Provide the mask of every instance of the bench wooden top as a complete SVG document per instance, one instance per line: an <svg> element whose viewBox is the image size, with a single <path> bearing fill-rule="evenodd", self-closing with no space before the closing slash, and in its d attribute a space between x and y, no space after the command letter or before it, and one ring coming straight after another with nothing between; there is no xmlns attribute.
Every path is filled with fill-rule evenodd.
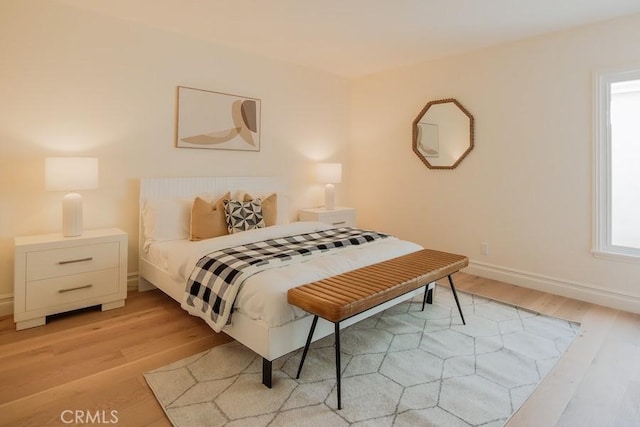
<svg viewBox="0 0 640 427"><path fill-rule="evenodd" d="M468 258L464 256L427 249L423 249L412 253L364 267L318 281L296 287L289 290L287 295L289 303L306 311L333 322L339 322L406 293L419 288L431 282L454 273L468 265Z"/></svg>

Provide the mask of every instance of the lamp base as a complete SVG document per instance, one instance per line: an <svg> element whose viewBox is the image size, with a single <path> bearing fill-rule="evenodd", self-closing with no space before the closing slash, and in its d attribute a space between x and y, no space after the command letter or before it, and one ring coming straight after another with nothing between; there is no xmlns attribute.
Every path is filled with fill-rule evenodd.
<svg viewBox="0 0 640 427"><path fill-rule="evenodd" d="M82 196L77 193L68 193L63 198L63 235L66 237L80 236L82 234L83 222L83 215Z"/></svg>
<svg viewBox="0 0 640 427"><path fill-rule="evenodd" d="M336 209L335 208L335 188L334 184L326 184L325 189L325 209L330 210Z"/></svg>

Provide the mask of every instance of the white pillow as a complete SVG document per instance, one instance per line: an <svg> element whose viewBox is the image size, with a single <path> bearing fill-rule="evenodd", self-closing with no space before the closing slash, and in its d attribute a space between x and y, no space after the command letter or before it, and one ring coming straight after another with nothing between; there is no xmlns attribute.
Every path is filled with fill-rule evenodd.
<svg viewBox="0 0 640 427"><path fill-rule="evenodd" d="M177 198L174 199L167 198L163 199L148 199L144 201L142 212L142 220L143 234L145 241L145 249L152 241L162 241L188 239L190 230L189 229L191 206L193 201L191 199Z"/></svg>

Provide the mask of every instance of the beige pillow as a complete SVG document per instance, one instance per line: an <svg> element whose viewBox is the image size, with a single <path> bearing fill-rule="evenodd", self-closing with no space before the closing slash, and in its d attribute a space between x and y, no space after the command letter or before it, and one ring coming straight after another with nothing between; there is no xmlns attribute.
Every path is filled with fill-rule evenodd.
<svg viewBox="0 0 640 427"><path fill-rule="evenodd" d="M228 192L212 204L199 197L194 200L191 211L190 234L190 240L195 241L216 237L228 234L225 212L223 204L224 200L230 199L230 192Z"/></svg>
<svg viewBox="0 0 640 427"><path fill-rule="evenodd" d="M261 198L262 204L262 212L265 224L265 226L269 226L276 225L278 212L277 211L277 195L278 194L274 193L265 198ZM249 193L245 193L243 202L247 202L255 199Z"/></svg>

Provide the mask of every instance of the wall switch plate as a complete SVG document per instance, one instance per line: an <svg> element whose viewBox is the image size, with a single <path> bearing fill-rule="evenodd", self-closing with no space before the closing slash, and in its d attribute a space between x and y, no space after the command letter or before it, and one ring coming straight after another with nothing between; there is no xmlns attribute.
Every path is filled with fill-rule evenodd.
<svg viewBox="0 0 640 427"><path fill-rule="evenodd" d="M489 254L489 244L487 243L482 243L482 254L486 256Z"/></svg>

